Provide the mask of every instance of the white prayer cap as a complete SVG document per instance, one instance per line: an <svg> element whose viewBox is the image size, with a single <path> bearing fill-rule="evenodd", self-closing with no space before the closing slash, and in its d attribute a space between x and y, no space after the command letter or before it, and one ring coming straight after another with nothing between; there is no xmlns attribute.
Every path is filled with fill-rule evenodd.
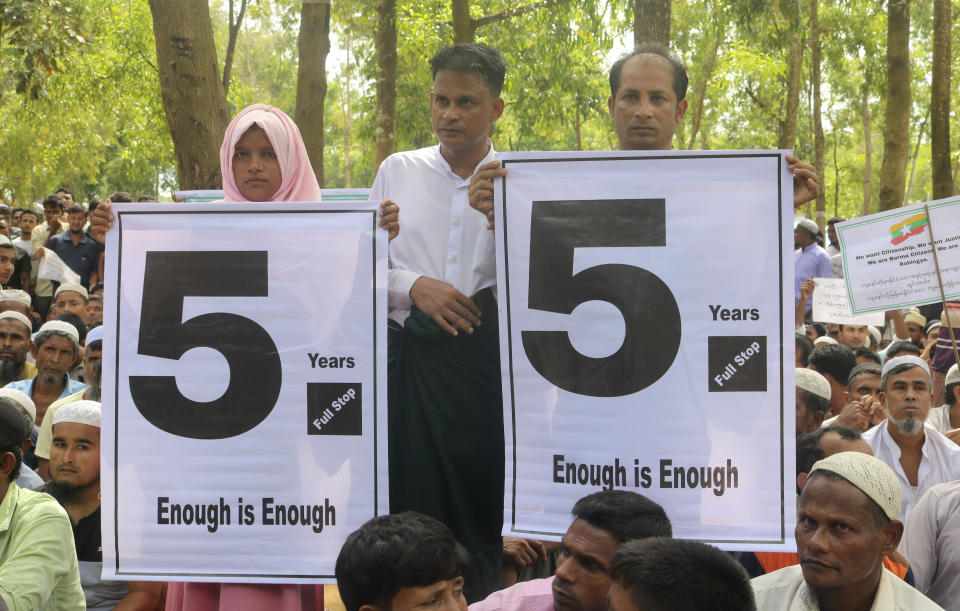
<svg viewBox="0 0 960 611"><path fill-rule="evenodd" d="M32 421L36 421L37 412L35 404L31 398L25 393L16 389L3 387L5 388L0 388L0 397L9 399L23 408L26 413L30 415Z"/></svg>
<svg viewBox="0 0 960 611"><path fill-rule="evenodd" d="M958 369L958 365L954 364L948 371L945 378L944 384L947 385L953 383L960 382L960 369Z"/></svg>
<svg viewBox="0 0 960 611"><path fill-rule="evenodd" d="M883 366L881 375L886 376L889 371L898 366L906 364L910 364L922 368L930 377L930 371L929 366L924 360L917 356L913 355L903 355L892 358L886 361Z"/></svg>
<svg viewBox="0 0 960 611"><path fill-rule="evenodd" d="M878 346L880 344L882 337L880 330L876 327L868 324L867 328L870 335L873 341L873 345Z"/></svg>
<svg viewBox="0 0 960 611"><path fill-rule="evenodd" d="M59 408L53 416L53 425L64 423L75 423L84 424L100 428L101 426L101 405L99 402L87 400L82 400L69 403Z"/></svg>
<svg viewBox="0 0 960 611"><path fill-rule="evenodd" d="M831 337L827 336L819 336L814 342L814 346L838 344L836 340Z"/></svg>
<svg viewBox="0 0 960 611"><path fill-rule="evenodd" d="M0 247L10 248L14 248L14 247L10 238L0 233Z"/></svg>
<svg viewBox="0 0 960 611"><path fill-rule="evenodd" d="M807 231L815 236L819 233L819 227L815 221L806 218L802 218L796 224L795 228L801 228Z"/></svg>
<svg viewBox="0 0 960 611"><path fill-rule="evenodd" d="M28 335L32 334L32 323L26 316L19 312L8 310L9 311L0 312L0 320L6 319L18 321L19 322L26 326Z"/></svg>
<svg viewBox="0 0 960 611"><path fill-rule="evenodd" d="M79 345L79 334L76 327L67 322L59 320L45 322L39 329L38 334L47 331L57 331L65 333L71 336Z"/></svg>
<svg viewBox="0 0 960 611"><path fill-rule="evenodd" d="M796 368L796 386L813 394L828 400L831 398L831 390L830 385L826 378L819 373L810 369L802 368Z"/></svg>
<svg viewBox="0 0 960 611"><path fill-rule="evenodd" d="M878 504L890 520L898 520L901 508L901 489L896 475L884 462L873 456L859 452L847 451L829 456L815 463L810 471L810 477L818 470L830 471L837 474L859 489Z"/></svg>
<svg viewBox="0 0 960 611"><path fill-rule="evenodd" d="M89 300L89 295L87 289L78 283L63 283L58 288L54 296L55 299L61 292L71 291L80 294L85 300Z"/></svg>
<svg viewBox="0 0 960 611"><path fill-rule="evenodd" d="M15 301L29 307L31 306L32 300L28 293L19 289L5 289L0 291L0 302L5 301Z"/></svg>
<svg viewBox="0 0 960 611"><path fill-rule="evenodd" d="M103 325L99 325L88 331L85 340L85 345L88 346L92 343L96 341L103 341Z"/></svg>

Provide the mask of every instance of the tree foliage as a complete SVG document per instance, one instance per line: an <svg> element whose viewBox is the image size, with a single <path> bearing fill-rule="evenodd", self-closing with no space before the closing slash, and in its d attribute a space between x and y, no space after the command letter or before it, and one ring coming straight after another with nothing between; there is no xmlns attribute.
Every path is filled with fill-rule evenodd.
<svg viewBox="0 0 960 611"><path fill-rule="evenodd" d="M0 185L8 195L35 199L62 183L87 196L123 187L136 193L170 189L175 178L175 162L159 97L150 19L142 0L119 1L70 5L75 31L94 44L83 44L75 37L56 54L56 70L43 76L39 100L17 95L11 77L15 57L4 53L0 115L10 128L0 134ZM811 83L810 2L802 0L673 0L670 18L670 43L688 66L690 108L675 137L675 149L769 149L791 143L801 159L814 161L814 101ZM498 47L507 59L506 112L494 131L498 150L602 150L616 146L607 114L607 69L618 53L632 45L636 0L581 0L553 4L534 0L458 0L468 9L474 39ZM878 209L886 106L887 4L871 0L820 0L817 5L820 36L826 215L849 217ZM377 3L369 0L340 0L331 3L331 44L324 109L324 174L326 187L369 186L376 164ZM294 116L300 5L296 0L250 0L236 39L228 99L230 114L255 101L273 104ZM455 38L452 0L394 0L397 37L396 151L435 144L429 121L430 56ZM933 3L913 1L910 14L909 49L911 98L907 109L905 201L932 199L930 85L933 62ZM221 66L229 44L229 0L210 0L214 35ZM960 133L956 111L949 112L949 162L955 183L960 171ZM960 65L953 65L950 93L957 100ZM960 27L951 29L953 46L960 44ZM23 4L53 5L55 0L19 1ZM487 22L486 17L510 13L511 17ZM4 29L3 48L10 45Z"/></svg>

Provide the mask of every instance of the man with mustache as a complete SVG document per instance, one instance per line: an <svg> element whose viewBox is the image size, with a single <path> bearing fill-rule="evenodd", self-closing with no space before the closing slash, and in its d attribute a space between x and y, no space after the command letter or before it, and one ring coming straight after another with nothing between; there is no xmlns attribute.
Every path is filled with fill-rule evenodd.
<svg viewBox="0 0 960 611"><path fill-rule="evenodd" d="M5 386L21 390L33 400L37 409L37 425L41 422L50 404L57 400L85 389L87 385L69 379L67 373L75 360L80 348L78 330L72 325L62 321L49 321L42 326L36 335L32 352L36 362L37 374L33 378L11 382Z"/></svg>
<svg viewBox="0 0 960 611"><path fill-rule="evenodd" d="M612 585L611 566L614 550L623 542L651 537L672 537L672 526L662 506L639 494L623 490L605 490L587 496L577 501L572 510L574 520L563 537L557 567L553 577L522 582L493 594L483 601L469 606L470 611L605 611L607 607L607 595Z"/></svg>
<svg viewBox="0 0 960 611"><path fill-rule="evenodd" d="M56 401L50 405L42 421L34 453L38 463L37 471L45 480L49 479L48 463L51 451L52 433L53 420L58 409L67 404L82 400L99 401L101 396L102 351L103 327L99 326L91 329L87 335L83 363L85 379L90 385L83 389Z"/></svg>
<svg viewBox="0 0 960 611"><path fill-rule="evenodd" d="M0 312L0 385L5 385L11 382L33 378L37 372L36 366L26 360L26 355L31 343L32 325L27 317L15 311Z"/></svg>

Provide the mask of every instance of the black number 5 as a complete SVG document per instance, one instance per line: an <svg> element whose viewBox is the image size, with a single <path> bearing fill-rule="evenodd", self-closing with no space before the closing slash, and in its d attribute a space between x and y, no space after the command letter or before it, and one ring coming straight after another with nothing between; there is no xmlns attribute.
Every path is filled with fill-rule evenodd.
<svg viewBox="0 0 960 611"><path fill-rule="evenodd" d="M277 348L269 334L256 322L235 314L219 312L203 314L181 323L185 296L268 296L267 252L182 251L176 252L151 251L146 253L138 349L139 354L169 359L178 359L191 348L208 347L221 352L230 366L230 382L221 398L205 403L194 402L181 394L173 376L130 376L131 397L142 416L155 426L173 435L197 439L220 439L232 437L248 431L264 420L274 407L281 388L282 370Z"/></svg>
<svg viewBox="0 0 960 611"><path fill-rule="evenodd" d="M625 325L625 336L621 348L609 357L595 358L583 355L574 348L567 333L562 331L522 331L522 341L528 360L543 377L560 388L576 394L600 397L624 396L645 389L663 376L673 363L680 345L681 322L676 300L665 282L647 270L625 264L603 264L573 274L574 249L578 247L647 247L664 246L666 241L665 202L661 199L556 201L533 202L530 235L529 308L569 315L579 304L593 300L609 302L621 311Z"/></svg>

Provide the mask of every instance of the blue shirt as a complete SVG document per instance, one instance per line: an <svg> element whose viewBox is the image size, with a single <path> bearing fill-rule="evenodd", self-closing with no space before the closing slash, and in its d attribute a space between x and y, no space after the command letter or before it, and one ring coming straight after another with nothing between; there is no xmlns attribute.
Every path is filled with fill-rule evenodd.
<svg viewBox="0 0 960 611"><path fill-rule="evenodd" d="M89 286L90 273L97 269L100 253L103 247L82 232L78 242L75 246L71 239L69 229L50 238L44 246L59 256L69 268L80 276L80 285Z"/></svg>
<svg viewBox="0 0 960 611"><path fill-rule="evenodd" d="M795 251L795 305L801 298L801 286L808 278L833 278L832 264L829 256L823 248L816 244L813 244L804 248ZM810 303L805 307L808 313L812 307Z"/></svg>
<svg viewBox="0 0 960 611"><path fill-rule="evenodd" d="M57 399L61 399L69 395L86 389L87 385L83 383L72 380L65 374L64 379L66 383L63 391ZM36 376L26 380L19 380L8 383L5 387L19 390L25 393L27 396L32 397L32 389Z"/></svg>

